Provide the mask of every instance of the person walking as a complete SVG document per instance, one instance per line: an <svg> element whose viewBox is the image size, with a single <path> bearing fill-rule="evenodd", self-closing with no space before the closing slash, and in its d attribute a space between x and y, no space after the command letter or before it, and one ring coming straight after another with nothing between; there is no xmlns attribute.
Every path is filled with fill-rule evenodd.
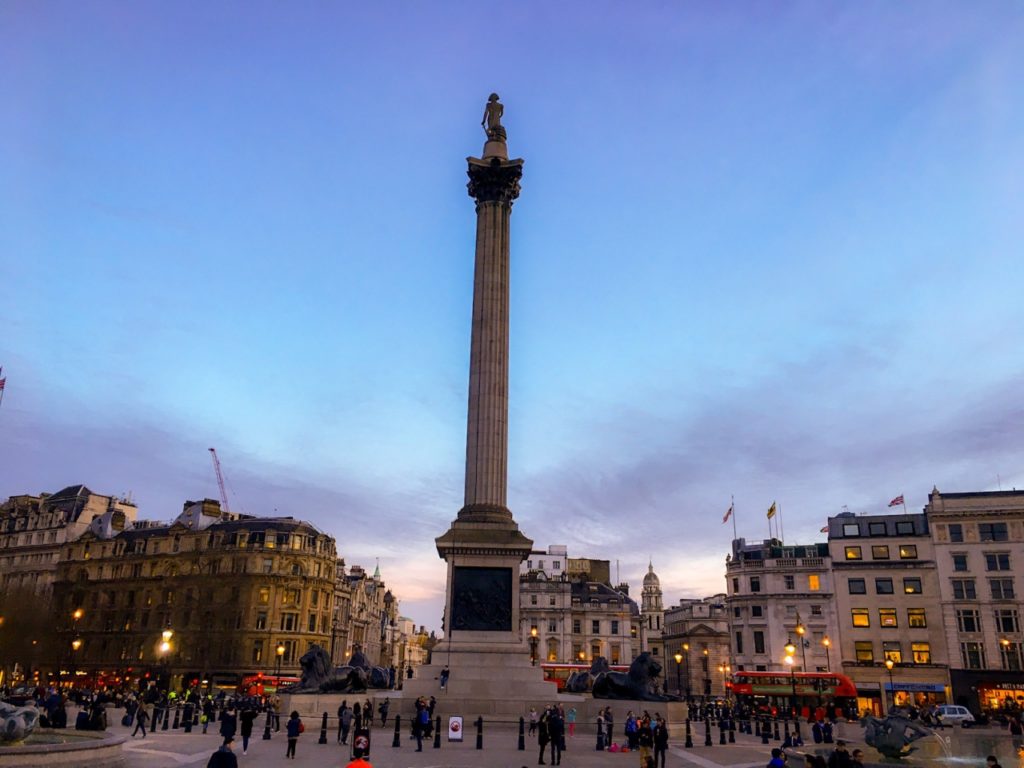
<svg viewBox="0 0 1024 768"><path fill-rule="evenodd" d="M146 724L150 718L147 710L148 705L140 704L136 713L136 727L132 734L133 739L141 728L142 734L142 738L146 738Z"/></svg>
<svg viewBox="0 0 1024 768"><path fill-rule="evenodd" d="M286 726L287 744L286 759L289 758L295 759L295 755L296 745L300 734L304 732L304 725L301 720L297 711L292 711Z"/></svg>
<svg viewBox="0 0 1024 768"><path fill-rule="evenodd" d="M237 717L232 706L222 713L219 732L222 738L226 738L230 737L233 739L237 731Z"/></svg>
<svg viewBox="0 0 1024 768"><path fill-rule="evenodd" d="M347 700L343 700L337 711L338 721L338 729L337 740L338 744L347 744L348 733L351 723L352 716L347 704Z"/></svg>
<svg viewBox="0 0 1024 768"><path fill-rule="evenodd" d="M418 710L414 727L414 733L417 743L417 752L422 752L422 740L427 731L430 721L430 716L429 711L425 704L417 702Z"/></svg>
<svg viewBox="0 0 1024 768"><path fill-rule="evenodd" d="M257 719L258 712L248 704L239 714L240 726L240 732L242 739L243 751L243 755L247 754L248 743L252 735L254 721Z"/></svg>
<svg viewBox="0 0 1024 768"><path fill-rule="evenodd" d="M234 739L231 737L226 737L222 744L211 756L207 764L207 768L238 768L237 756L233 752L232 748Z"/></svg>
<svg viewBox="0 0 1024 768"><path fill-rule="evenodd" d="M203 713L201 718L202 722L202 733L206 734L210 723L213 719L215 715L215 711L212 699L208 695L203 702L202 711Z"/></svg>

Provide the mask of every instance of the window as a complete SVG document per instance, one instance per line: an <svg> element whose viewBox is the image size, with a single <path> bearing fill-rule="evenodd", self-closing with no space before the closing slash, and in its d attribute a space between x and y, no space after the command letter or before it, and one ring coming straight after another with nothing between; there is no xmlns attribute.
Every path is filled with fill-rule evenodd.
<svg viewBox="0 0 1024 768"><path fill-rule="evenodd" d="M531 560L527 560L527 568L531 570L533 569L533 561Z"/></svg>
<svg viewBox="0 0 1024 768"><path fill-rule="evenodd" d="M1001 579L989 579L992 598L995 600L1010 599L1014 598L1013 578L1003 578Z"/></svg>
<svg viewBox="0 0 1024 768"><path fill-rule="evenodd" d="M537 605L537 594L536 596L535 594L530 596L530 599L531 605Z"/></svg>
<svg viewBox="0 0 1024 768"><path fill-rule="evenodd" d="M868 609L860 609L856 608L851 611L852 621L853 627L870 627L870 618Z"/></svg>
<svg viewBox="0 0 1024 768"><path fill-rule="evenodd" d="M950 541L954 543L961 543L964 541L963 534L963 529L961 524L949 524L948 528Z"/></svg>
<svg viewBox="0 0 1024 768"><path fill-rule="evenodd" d="M262 630L267 628L267 621L268 617L267 612L263 611L257 613L255 628L258 630Z"/></svg>
<svg viewBox="0 0 1024 768"><path fill-rule="evenodd" d="M1006 633L1018 633L1020 628L1018 613L1017 609L998 609L994 612L997 632Z"/></svg>
<svg viewBox="0 0 1024 768"><path fill-rule="evenodd" d="M269 603L270 597L270 592L269 588L259 588L258 599L260 603Z"/></svg>
<svg viewBox="0 0 1024 768"><path fill-rule="evenodd" d="M809 574L808 579L808 591L820 591L820 576L817 574Z"/></svg>
<svg viewBox="0 0 1024 768"><path fill-rule="evenodd" d="M1009 553L985 553L986 571L1010 571L1010 566Z"/></svg>
<svg viewBox="0 0 1024 768"><path fill-rule="evenodd" d="M600 634L600 620L592 620L592 625L591 634Z"/></svg>
<svg viewBox="0 0 1024 768"><path fill-rule="evenodd" d="M549 597L549 605L552 606L557 606L556 597L552 595L552 596Z"/></svg>
<svg viewBox="0 0 1024 768"><path fill-rule="evenodd" d="M810 608L810 612L812 616L822 616L822 605L812 605Z"/></svg>
<svg viewBox="0 0 1024 768"><path fill-rule="evenodd" d="M753 593L757 593L761 591L760 578L753 575L750 579L750 591Z"/></svg>
<svg viewBox="0 0 1024 768"><path fill-rule="evenodd" d="M581 619L573 619L572 624L572 632L575 634L579 634L582 632L581 627Z"/></svg>
<svg viewBox="0 0 1024 768"><path fill-rule="evenodd" d="M912 642L912 659L914 664L931 664L930 649L930 644L927 642Z"/></svg>
<svg viewBox="0 0 1024 768"><path fill-rule="evenodd" d="M611 620L611 627L610 634L615 635L619 635L619 620Z"/></svg>
<svg viewBox="0 0 1024 768"><path fill-rule="evenodd" d="M866 583L864 578L850 578L848 581L848 590L850 594L866 594Z"/></svg>
<svg viewBox="0 0 1024 768"><path fill-rule="evenodd" d="M886 560L890 559L889 552L889 547L886 545L871 546L872 555L872 559L877 560Z"/></svg>
<svg viewBox="0 0 1024 768"><path fill-rule="evenodd" d="M956 614L958 630L963 633L974 633L981 632L980 616L978 611L973 609L956 610Z"/></svg>
<svg viewBox="0 0 1024 768"><path fill-rule="evenodd" d="M843 537L855 537L859 536L859 527L857 523L847 523L842 526Z"/></svg>
<svg viewBox="0 0 1024 768"><path fill-rule="evenodd" d="M875 581L876 594L894 594L893 581L891 578L876 578Z"/></svg>
<svg viewBox="0 0 1024 768"><path fill-rule="evenodd" d="M927 627L926 611L922 608L913 608L907 610L908 626L912 628L923 628Z"/></svg>
<svg viewBox="0 0 1024 768"><path fill-rule="evenodd" d="M751 606L751 616L754 617L759 618L763 616L763 610L762 606L758 605L753 605L755 606Z"/></svg>
<svg viewBox="0 0 1024 768"><path fill-rule="evenodd" d="M967 555L966 553L952 553L953 567L953 571L968 571Z"/></svg>
<svg viewBox="0 0 1024 768"><path fill-rule="evenodd" d="M967 669L976 669L978 670L986 668L984 648L982 642L969 641L961 643L961 651L963 666Z"/></svg>
<svg viewBox="0 0 1024 768"><path fill-rule="evenodd" d="M283 631L296 631L298 624L298 613L282 613L281 616L280 629Z"/></svg>
<svg viewBox="0 0 1024 768"><path fill-rule="evenodd" d="M896 535L912 535L914 532L913 522L909 521L897 521L895 527Z"/></svg>
<svg viewBox="0 0 1024 768"><path fill-rule="evenodd" d="M311 612L308 616L307 631L311 633L316 633L316 623L317 615L312 613Z"/></svg>
<svg viewBox="0 0 1024 768"><path fill-rule="evenodd" d="M732 579L732 590L734 594L738 594L740 590L739 579L737 576Z"/></svg>
<svg viewBox="0 0 1024 768"><path fill-rule="evenodd" d="M862 548L859 546L847 546L844 551L846 560L862 560Z"/></svg>
<svg viewBox="0 0 1024 768"><path fill-rule="evenodd" d="M1003 670L1018 671L1022 670L1021 649L1021 644L1016 642L1011 642L1004 644L1000 643L1000 653Z"/></svg>
<svg viewBox="0 0 1024 768"><path fill-rule="evenodd" d="M264 640L257 640L253 642L252 657L252 663L257 664L261 663L263 658Z"/></svg>
<svg viewBox="0 0 1024 768"><path fill-rule="evenodd" d="M755 654L764 654L765 650L764 631L754 631L753 635L754 643L754 650Z"/></svg>
<svg viewBox="0 0 1024 768"><path fill-rule="evenodd" d="M972 600L976 599L976 591L974 579L953 579L952 583L954 600Z"/></svg>
<svg viewBox="0 0 1024 768"><path fill-rule="evenodd" d="M901 545L899 548L899 553L900 559L916 559L918 556L916 545Z"/></svg>
<svg viewBox="0 0 1024 768"><path fill-rule="evenodd" d="M558 630L558 624L557 619L548 619L548 633L556 633Z"/></svg>
<svg viewBox="0 0 1024 768"><path fill-rule="evenodd" d="M555 560L552 564L553 569L558 570L561 568L561 563L559 560Z"/></svg>
<svg viewBox="0 0 1024 768"><path fill-rule="evenodd" d="M262 572L265 574L269 574L273 573L273 558L263 558L262 563Z"/></svg>
<svg viewBox="0 0 1024 768"><path fill-rule="evenodd" d="M737 619L741 618L742 613L742 609L738 606L734 606L734 618L738 618Z"/></svg>
<svg viewBox="0 0 1024 768"><path fill-rule="evenodd" d="M795 590L795 576L791 575L784 575L784 585L786 590Z"/></svg>
<svg viewBox="0 0 1024 768"><path fill-rule="evenodd" d="M735 653L739 655L739 654L743 654L743 635L742 631L735 631Z"/></svg>
<svg viewBox="0 0 1024 768"><path fill-rule="evenodd" d="M869 536L882 536L886 535L886 527L884 522L871 522L869 525Z"/></svg>
<svg viewBox="0 0 1024 768"><path fill-rule="evenodd" d="M909 577L903 579L904 594L922 594L922 580L918 577Z"/></svg>
<svg viewBox="0 0 1024 768"><path fill-rule="evenodd" d="M872 641L857 641L854 643L856 660L859 663L874 663L873 645Z"/></svg>
<svg viewBox="0 0 1024 768"><path fill-rule="evenodd" d="M995 523L980 523L978 526L979 536L979 540L983 542L1000 542L1008 540L1007 524L1003 522Z"/></svg>
<svg viewBox="0 0 1024 768"><path fill-rule="evenodd" d="M601 655L601 647L599 643L594 643L591 647L591 658L596 658Z"/></svg>
<svg viewBox="0 0 1024 768"><path fill-rule="evenodd" d="M890 660L897 664L902 663L902 655L901 646L898 641L885 641L883 644L883 661Z"/></svg>
<svg viewBox="0 0 1024 768"><path fill-rule="evenodd" d="M879 622L882 627L894 628L898 626L897 619L897 613L896 609L890 608L881 608L879 611Z"/></svg>

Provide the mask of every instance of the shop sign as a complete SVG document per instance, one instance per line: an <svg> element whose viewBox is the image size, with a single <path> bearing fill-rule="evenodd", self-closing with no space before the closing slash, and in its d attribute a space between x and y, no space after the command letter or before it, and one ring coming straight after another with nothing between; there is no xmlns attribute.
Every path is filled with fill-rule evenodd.
<svg viewBox="0 0 1024 768"><path fill-rule="evenodd" d="M891 693L893 690L911 692L944 692L945 688L944 684L915 683L898 682L893 685L885 682L884 690Z"/></svg>

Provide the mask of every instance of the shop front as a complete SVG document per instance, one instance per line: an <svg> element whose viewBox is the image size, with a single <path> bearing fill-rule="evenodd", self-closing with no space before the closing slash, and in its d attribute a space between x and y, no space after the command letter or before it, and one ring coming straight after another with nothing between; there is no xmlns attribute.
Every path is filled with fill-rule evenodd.
<svg viewBox="0 0 1024 768"><path fill-rule="evenodd" d="M936 705L948 703L948 689L944 682L908 682L894 681L891 686L889 682L884 683L887 697L895 702L895 707L914 708L921 709Z"/></svg>
<svg viewBox="0 0 1024 768"><path fill-rule="evenodd" d="M1024 671L989 670L981 671L953 670L951 674L954 702L967 707L973 712L978 713L997 714L1001 712L1024 709Z"/></svg>

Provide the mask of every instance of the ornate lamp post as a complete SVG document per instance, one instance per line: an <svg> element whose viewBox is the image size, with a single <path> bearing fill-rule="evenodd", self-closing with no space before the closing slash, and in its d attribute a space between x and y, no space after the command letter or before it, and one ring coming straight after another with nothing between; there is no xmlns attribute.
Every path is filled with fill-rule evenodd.
<svg viewBox="0 0 1024 768"><path fill-rule="evenodd" d="M166 688L168 692L170 691L169 654L171 650L171 640L174 631L168 628L162 631L162 641L159 647L161 666L163 670L163 676L167 677L166 684Z"/></svg>
<svg viewBox="0 0 1024 768"><path fill-rule="evenodd" d="M276 689L280 689L281 668L284 654L286 649L282 642L279 642L275 650L276 656L276 681L275 685Z"/></svg>
<svg viewBox="0 0 1024 768"><path fill-rule="evenodd" d="M831 642L829 637L825 635L822 641L822 645L824 646L826 654L826 671L830 673L830 648Z"/></svg>
<svg viewBox="0 0 1024 768"><path fill-rule="evenodd" d="M791 682L791 713L795 719L798 705L797 698L795 672L793 667L795 662L793 655L787 655L784 659L785 664L789 667Z"/></svg>
<svg viewBox="0 0 1024 768"><path fill-rule="evenodd" d="M677 693L681 698L682 694L681 671L681 666L683 659L683 653L678 652L673 655L677 665L676 671L677 673Z"/></svg>
<svg viewBox="0 0 1024 768"><path fill-rule="evenodd" d="M723 663L719 665L718 669L723 678L723 698L728 699L728 674L731 670L731 665Z"/></svg>
<svg viewBox="0 0 1024 768"><path fill-rule="evenodd" d="M71 648L72 652L71 657L71 670L72 686L74 685L76 672L76 662L77 658L76 654L84 642L77 636L71 641Z"/></svg>
<svg viewBox="0 0 1024 768"><path fill-rule="evenodd" d="M888 672L890 684L890 689L891 701L887 708L890 710L895 706L895 692L893 680L893 675L894 661L890 658L885 659L885 666Z"/></svg>
<svg viewBox="0 0 1024 768"><path fill-rule="evenodd" d="M530 636L529 640L531 652L531 665L535 666L537 661L538 639L538 631L536 626L532 626L530 632Z"/></svg>

